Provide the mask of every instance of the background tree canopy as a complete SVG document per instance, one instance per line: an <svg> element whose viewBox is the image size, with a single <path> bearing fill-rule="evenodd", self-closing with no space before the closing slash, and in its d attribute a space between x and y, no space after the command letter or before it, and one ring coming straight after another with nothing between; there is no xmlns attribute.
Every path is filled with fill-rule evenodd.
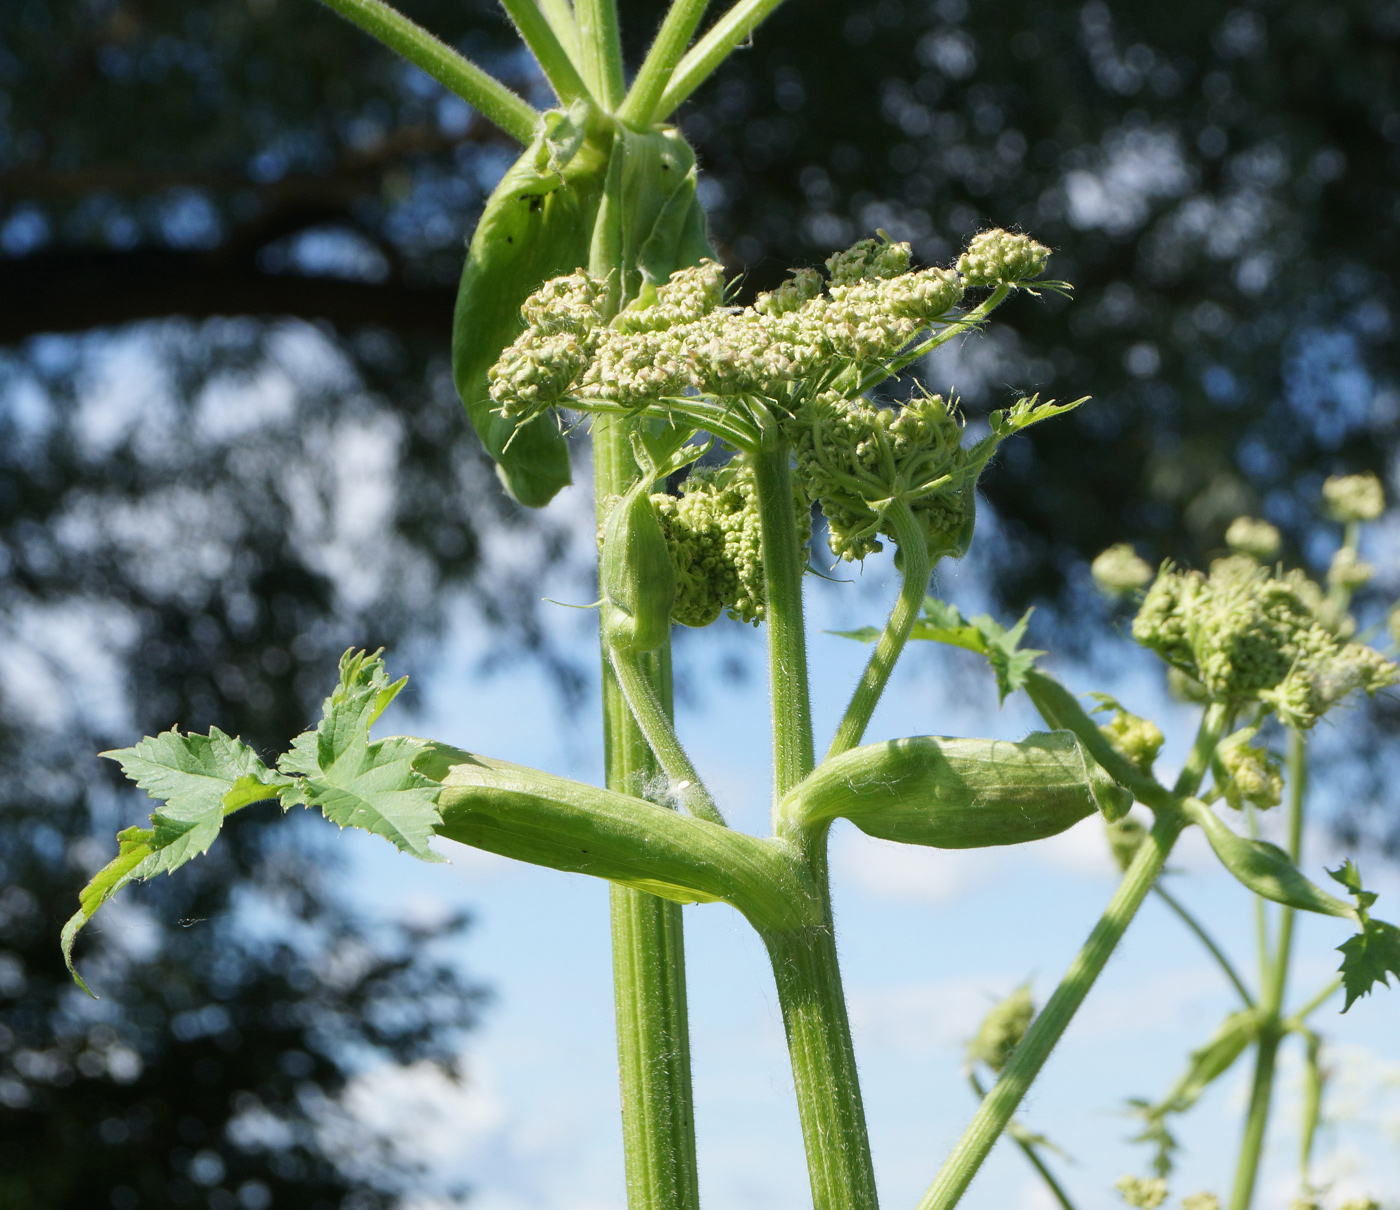
<svg viewBox="0 0 1400 1210"><path fill-rule="evenodd" d="M541 650L528 569L564 555L548 516L524 516L500 496L452 395L446 348L463 239L516 149L468 108L310 0L17 0L0 8L0 618L12 655L1 677L0 1207L208 1205L257 1207L296 1188L296 1204L372 1205L412 1174L373 1189L333 1162L315 1115L370 1054L444 1057L477 992L433 957L426 935L391 936L354 920L323 873L327 858L298 832L276 839L242 817L220 859L148 890L126 927L93 932L88 961L109 996L92 1008L65 983L54 939L86 871L109 849L111 831L145 814L91 753L172 724L220 727L279 749L313 711L340 648L430 634L450 594L473 592L511 647ZM1400 2L1183 4L790 0L681 114L699 154L716 246L749 293L879 227L938 263L983 225L1019 226L1052 245L1075 299L1028 304L930 369L934 385L956 384L973 419L1017 388L1096 402L1008 447L984 485L1008 541L995 566L1004 604L1076 599L1085 560L1111 541L1136 540L1144 554L1203 564L1237 513L1265 514L1316 571L1331 553L1314 507L1325 474L1394 471L1400 402L1393 324L1400 215ZM414 0L408 13L544 106L550 99L491 4ZM283 931L250 927L242 887L289 905ZM659 5L623 4L629 46L640 47L660 16ZM504 532L534 552L505 566L485 558L483 537ZM1387 566L1360 611L1370 621L1398 583ZM1395 822L1357 813L1346 825L1400 836ZM1384 702L1368 718L1378 736L1394 731Z"/></svg>

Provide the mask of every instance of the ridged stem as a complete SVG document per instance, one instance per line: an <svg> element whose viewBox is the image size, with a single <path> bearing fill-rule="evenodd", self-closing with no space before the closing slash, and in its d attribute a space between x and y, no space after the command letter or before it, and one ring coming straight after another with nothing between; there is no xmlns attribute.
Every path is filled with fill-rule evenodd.
<svg viewBox="0 0 1400 1210"><path fill-rule="evenodd" d="M783 0L740 0L720 18L679 63L650 117L653 122L663 122L732 52L749 38L755 28L775 10Z"/></svg>
<svg viewBox="0 0 1400 1210"><path fill-rule="evenodd" d="M814 1210L878 1210L878 1201L845 999L837 959L825 865L825 834L812 838L808 865L822 897L824 920L814 927L764 933L777 985L803 1133Z"/></svg>
<svg viewBox="0 0 1400 1210"><path fill-rule="evenodd" d="M483 116L522 144L530 144L539 115L528 102L406 16L379 0L321 0L324 4L409 61L474 107Z"/></svg>
<svg viewBox="0 0 1400 1210"><path fill-rule="evenodd" d="M666 775L673 791L691 814L723 826L725 821L676 735L671 719L658 698L639 661L614 650L610 653L613 669L635 720Z"/></svg>
<svg viewBox="0 0 1400 1210"><path fill-rule="evenodd" d="M608 112L615 112L623 100L624 92L622 52L615 0L575 0L575 16L578 29L583 76L599 102Z"/></svg>
<svg viewBox="0 0 1400 1210"><path fill-rule="evenodd" d="M1248 1210L1252 1202L1263 1153L1271 1104L1278 1048L1285 1032L1281 1020L1282 1006L1286 991L1296 912L1285 906L1281 909L1275 953L1265 956L1265 978L1260 1001L1261 1022L1250 1098L1230 1202L1230 1210ZM1302 732L1290 728L1288 759L1289 781L1289 850L1295 864L1300 860L1306 787L1306 744Z"/></svg>
<svg viewBox="0 0 1400 1210"><path fill-rule="evenodd" d="M592 99L592 95L578 68L560 41L553 28L534 0L501 0L502 5L560 99L566 105L579 98Z"/></svg>
<svg viewBox="0 0 1400 1210"><path fill-rule="evenodd" d="M611 894L614 984L628 1210L698 1210L699 1197L680 905L646 893L614 885ZM610 789L636 794L657 769L651 751L627 704L606 652L602 660L606 783ZM595 497L600 502L621 494L637 474L624 420L608 417L595 420L593 431ZM669 646L645 657L647 678L663 709L670 708Z"/></svg>
<svg viewBox="0 0 1400 1210"><path fill-rule="evenodd" d="M673 0L619 112L619 118L633 125L644 125L651 122L653 113L669 80L683 56L708 4L708 0Z"/></svg>
<svg viewBox="0 0 1400 1210"><path fill-rule="evenodd" d="M774 426L765 432L759 449L752 455L760 523L766 596L765 624L768 637L773 743L774 810L787 792L813 770L814 757L801 581L806 565L796 527L788 446Z"/></svg>
<svg viewBox="0 0 1400 1210"><path fill-rule="evenodd" d="M917 618L927 589L931 570L931 559L925 534L906 503L897 499L888 508L886 516L892 524L901 559L903 579L900 593L842 719L827 754L828 759L859 745Z"/></svg>
<svg viewBox="0 0 1400 1210"><path fill-rule="evenodd" d="M1063 1210L1076 1210L1070 1197L1040 1157L1036 1146L1029 1138L1015 1131L1015 1127L1007 1128L1013 1140L1047 1186L1052 1195ZM968 1072L969 1083L980 1100L985 1098L986 1094L975 1072Z"/></svg>

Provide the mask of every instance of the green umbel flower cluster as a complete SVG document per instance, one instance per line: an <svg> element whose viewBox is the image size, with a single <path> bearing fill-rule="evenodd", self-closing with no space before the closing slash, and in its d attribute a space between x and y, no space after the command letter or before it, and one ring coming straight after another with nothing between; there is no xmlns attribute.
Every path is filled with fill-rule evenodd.
<svg viewBox="0 0 1400 1210"><path fill-rule="evenodd" d="M973 486L982 463L976 451L962 448L963 422L954 409L938 395L920 395L898 410L873 406L864 400L848 401L829 391L804 404L791 426L798 476L827 518L833 555L854 561L883 548L877 534L893 535L881 507L896 498L904 500L924 527L931 553L962 553L974 508Z"/></svg>
<svg viewBox="0 0 1400 1210"><path fill-rule="evenodd" d="M1252 743L1258 729L1250 726L1226 738L1217 749L1216 758L1219 763L1217 779L1222 787L1227 804L1240 811L1247 802L1261 809L1269 809L1278 806L1282 799L1283 783L1282 769L1266 750L1254 747Z"/></svg>
<svg viewBox="0 0 1400 1210"><path fill-rule="evenodd" d="M1376 475L1369 473L1332 477L1326 480L1323 486L1323 497L1329 513L1334 520L1345 522L1362 522L1376 520L1384 510L1385 503L1383 489Z"/></svg>
<svg viewBox="0 0 1400 1210"><path fill-rule="evenodd" d="M585 300L576 275L547 283L523 307L528 326L489 374L491 395L506 416L531 417L573 395L580 407L593 400L635 409L691 390L718 399L752 394L776 401L788 401L807 382L851 365L877 364L894 356L922 330L945 317L961 299L964 288L957 272L938 268L891 273L909 262L909 246L866 242L832 259L834 276L825 295L814 271L804 271L748 309L722 308L723 284L720 267L711 261L678 272L650 298L638 300L605 329L597 308L603 292L595 285Z"/></svg>
<svg viewBox="0 0 1400 1210"><path fill-rule="evenodd" d="M1225 541L1232 551L1249 555L1261 561L1271 560L1277 555L1281 545L1281 535L1274 526L1265 521L1241 515L1231 523L1225 534Z"/></svg>
<svg viewBox="0 0 1400 1210"><path fill-rule="evenodd" d="M1048 248L1027 236L998 230L992 230L976 235L958 261L957 269L968 288L981 287L1010 286L1037 277L1043 272L1050 253Z"/></svg>
<svg viewBox="0 0 1400 1210"><path fill-rule="evenodd" d="M1117 750L1145 772L1149 773L1164 743L1164 735L1158 726L1152 721L1133 714L1115 703L1115 717L1108 723L1100 726L1099 730Z"/></svg>
<svg viewBox="0 0 1400 1210"><path fill-rule="evenodd" d="M1367 646L1344 641L1323 622L1324 599L1319 589L1298 571L1276 574L1248 556L1238 555L1215 561L1208 577L1198 572L1178 572L1166 564L1145 597L1133 624L1133 637L1201 685L1209 699L1239 705L1254 699L1275 711L1287 726L1310 728L1332 705L1357 688L1371 694L1400 680L1400 669Z"/></svg>
<svg viewBox="0 0 1400 1210"><path fill-rule="evenodd" d="M752 469L740 458L720 468L693 470L683 483L680 497L658 492L650 497L656 506L676 574L677 592L671 616L675 623L700 628L714 622L725 608L733 619L755 624L764 618L766 610L760 530ZM794 522L801 542L805 545L811 532L810 509L804 499L794 498Z"/></svg>
<svg viewBox="0 0 1400 1210"><path fill-rule="evenodd" d="M1035 1015L1035 1008L1028 985L1023 985L995 1005L983 1020L975 1037L968 1043L967 1054L969 1063L980 1062L999 1074L1023 1039Z"/></svg>
<svg viewBox="0 0 1400 1210"><path fill-rule="evenodd" d="M1105 549L1093 561L1090 569L1092 577L1099 589L1109 596L1118 597L1125 596L1143 588L1152 581L1154 573L1150 565L1138 555L1130 543L1119 543Z"/></svg>
<svg viewBox="0 0 1400 1210"><path fill-rule="evenodd" d="M1130 1176L1125 1176L1116 1181L1116 1187L1126 1204L1139 1210L1157 1210L1168 1197L1168 1183L1163 1177L1141 1178Z"/></svg>

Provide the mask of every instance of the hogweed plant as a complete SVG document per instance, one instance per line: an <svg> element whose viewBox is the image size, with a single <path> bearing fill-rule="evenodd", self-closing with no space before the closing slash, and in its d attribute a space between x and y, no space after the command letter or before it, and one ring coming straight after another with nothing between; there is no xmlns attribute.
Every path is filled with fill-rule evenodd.
<svg viewBox="0 0 1400 1210"><path fill-rule="evenodd" d="M1104 727L1020 645L1026 622L1007 628L924 597L935 564L965 554L974 533L976 481L1002 440L1079 405L1026 399L989 416L987 436L968 445L956 401L913 388L901 404L878 403L871 394L945 341L978 328L1011 295L1069 288L1042 278L1049 251L1024 234L982 232L950 268L913 268L908 244L868 238L740 309L709 247L692 152L667 118L779 2L741 0L692 45L705 0L675 0L628 87L612 0L502 0L560 103L544 114L379 0L326 2L436 78L527 147L488 201L467 253L453 331L454 377L472 423L516 500L543 507L570 479L566 429L590 431L597 507L606 789L414 737L370 738L374 723L400 690L377 653L347 652L320 721L271 766L234 737L168 732L109 755L159 804L148 826L119 833L119 855L89 883L62 939L69 962L77 932L122 885L173 870L211 847L226 815L261 801L317 808L335 824L363 828L430 862L433 836L610 882L627 1195L631 1210L697 1210L698 1202L680 904L727 902L755 927L773 962L816 1208L874 1210L878 1202L834 933L826 858L829 826L842 817L875 838L952 849L1028 843L1056 834L1096 812L1115 828L1127 862L1121 886L1050 1000L1033 1019L1026 996L1001 1015L978 1058L998 1077L920 1204L920 1210L955 1206L999 1136L1009 1131L1067 1204L1033 1137L1012 1116L1189 826L1201 826L1225 867L1258 896L1284 904L1264 989L1244 996L1248 1024L1233 1026L1229 1046L1256 1047L1259 1068L1233 1206L1248 1206L1270 1098L1274 1052L1317 1005L1282 1014L1293 910L1321 911L1356 923L1341 972L1348 1004L1400 968L1400 932L1376 919L1354 866L1337 872L1354 902L1334 898L1304 878L1291 854L1233 830L1212 808L1218 798L1254 813L1277 791L1278 772L1253 739L1274 718L1296 737L1293 818L1301 821L1302 734L1353 688L1372 693L1395 681L1400 669L1346 636L1347 592L1361 574L1352 530L1329 593L1241 554L1203 575L1163 568L1143 599L1134 633L1191 684L1203 703L1199 736L1172 786L1151 773L1160 732L1106 700L1113 717ZM672 625L705 626L725 612L766 629L772 698L772 833L760 839L731 829L672 723L669 647ZM824 758L815 758L802 597L814 506L822 511L834 556L855 561L893 542L902 585L870 656ZM865 743L867 724L909 639L945 641L987 657L1003 695L1027 692L1049 728L1018 741L922 736ZM1142 1110L1156 1138L1212 1064L1193 1060L1194 1082ZM1106 560L1131 592L1153 576L1129 551ZM1155 815L1150 831L1130 835L1123 822L1135 800Z"/></svg>

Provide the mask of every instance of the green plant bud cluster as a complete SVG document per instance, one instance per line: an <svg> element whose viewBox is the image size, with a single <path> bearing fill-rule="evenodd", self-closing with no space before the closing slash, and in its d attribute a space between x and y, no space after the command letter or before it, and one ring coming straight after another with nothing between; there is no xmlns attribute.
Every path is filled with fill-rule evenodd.
<svg viewBox="0 0 1400 1210"><path fill-rule="evenodd" d="M891 242L882 230L878 239L862 239L848 249L834 254L825 261L831 285L836 286L850 285L865 279L893 278L907 272L911 262L911 248L908 242Z"/></svg>
<svg viewBox="0 0 1400 1210"><path fill-rule="evenodd" d="M1114 1184L1126 1204L1139 1210L1155 1210L1166 1200L1168 1193L1167 1181L1162 1177L1146 1178L1123 1176Z"/></svg>
<svg viewBox="0 0 1400 1210"><path fill-rule="evenodd" d="M1206 1191L1201 1191L1184 1197L1181 1204L1182 1210L1219 1210L1220 1200L1218 1196Z"/></svg>
<svg viewBox="0 0 1400 1210"><path fill-rule="evenodd" d="M1383 488L1376 476L1368 471L1362 474L1329 477L1323 484L1323 496L1329 515L1335 520L1343 522L1362 522L1376 520L1384 510L1385 504Z"/></svg>
<svg viewBox="0 0 1400 1210"><path fill-rule="evenodd" d="M1128 595L1145 587L1152 581L1154 574L1152 567L1138 555L1130 543L1119 543L1105 549L1092 561L1090 572L1100 590L1110 596L1119 597Z"/></svg>
<svg viewBox="0 0 1400 1210"><path fill-rule="evenodd" d="M1145 772L1150 773L1154 762L1164 743L1164 737L1159 727L1150 720L1142 718L1118 707L1114 717L1109 723L1100 726L1099 730L1117 750Z"/></svg>
<svg viewBox="0 0 1400 1210"><path fill-rule="evenodd" d="M1138 820L1130 815L1105 824L1105 832L1113 858L1121 871L1127 870L1148 835L1147 828Z"/></svg>
<svg viewBox="0 0 1400 1210"><path fill-rule="evenodd" d="M1050 254L1049 248L1026 236L997 229L984 232L974 237L958 261L957 268L968 288L1013 285L1038 276L1043 270Z"/></svg>
<svg viewBox="0 0 1400 1210"><path fill-rule="evenodd" d="M1327 574L1327 580L1330 587L1350 592L1360 589L1373 578L1375 570L1373 566L1359 558L1355 549L1349 546L1343 546L1335 553Z"/></svg>
<svg viewBox="0 0 1400 1210"><path fill-rule="evenodd" d="M1022 985L994 1006L982 1022L975 1037L968 1043L967 1056L969 1063L981 1062L993 1071L999 1074L1023 1039L1035 1015L1035 1008L1028 985Z"/></svg>
<svg viewBox="0 0 1400 1210"><path fill-rule="evenodd" d="M1227 804L1239 811L1249 802L1262 810L1276 807L1281 802L1284 782L1281 766L1265 750L1253 746L1252 741L1257 733L1257 728L1251 727L1236 732L1221 743L1216 752L1218 766L1217 775L1223 774L1221 785Z"/></svg>
<svg viewBox="0 0 1400 1210"><path fill-rule="evenodd" d="M504 415L523 419L570 400L610 402L632 409L692 391L721 399L751 396L777 401L786 411L814 380L828 381L851 368L873 368L887 362L924 330L949 316L968 286L1023 280L1043 269L1048 250L1023 236L988 231L977 237L963 259L974 276L943 268L911 270L908 244L866 239L829 259L827 290L817 272L806 268L744 310L723 306L723 272L712 260L676 272L668 282L634 302L605 328L598 313L603 287L580 272L545 284L521 308L528 327L490 371L491 396Z"/></svg>
<svg viewBox="0 0 1400 1210"><path fill-rule="evenodd" d="M1281 546L1281 536L1277 528L1265 521L1241 515L1233 520L1226 532L1225 541L1232 551L1251 556L1262 561L1271 560L1277 555Z"/></svg>
<svg viewBox="0 0 1400 1210"><path fill-rule="evenodd" d="M495 401L512 400L519 414L535 414L557 403L567 394L595 356L601 332L602 287L582 271L548 281L522 304L521 313L528 326L488 372L489 389Z"/></svg>
<svg viewBox="0 0 1400 1210"><path fill-rule="evenodd" d="M1400 679L1400 669L1367 646L1345 642L1324 623L1322 593L1299 572L1275 573L1248 556L1238 555L1215 561L1208 577L1198 572L1177 572L1166 564L1145 597L1133 624L1133 637L1200 684L1209 699L1238 705L1252 698L1274 709L1286 725L1309 729L1331 706L1356 688L1372 694Z"/></svg>
<svg viewBox="0 0 1400 1210"><path fill-rule="evenodd" d="M893 536L881 507L897 497L905 500L926 530L931 552L943 553L956 548L973 509L973 484L984 460L961 445L963 422L955 408L938 395L919 395L897 409L875 406L863 399L849 401L829 391L805 403L791 425L798 477L827 517L832 552L841 559L857 560L882 549L878 534Z"/></svg>
<svg viewBox="0 0 1400 1210"><path fill-rule="evenodd" d="M726 608L732 618L755 625L765 617L766 606L759 517L752 468L740 458L719 468L693 470L683 483L679 498L662 492L652 496L675 570L677 592L671 615L673 622L692 627L709 626ZM801 542L805 545L810 535L811 518L808 503L795 492L794 521Z"/></svg>

